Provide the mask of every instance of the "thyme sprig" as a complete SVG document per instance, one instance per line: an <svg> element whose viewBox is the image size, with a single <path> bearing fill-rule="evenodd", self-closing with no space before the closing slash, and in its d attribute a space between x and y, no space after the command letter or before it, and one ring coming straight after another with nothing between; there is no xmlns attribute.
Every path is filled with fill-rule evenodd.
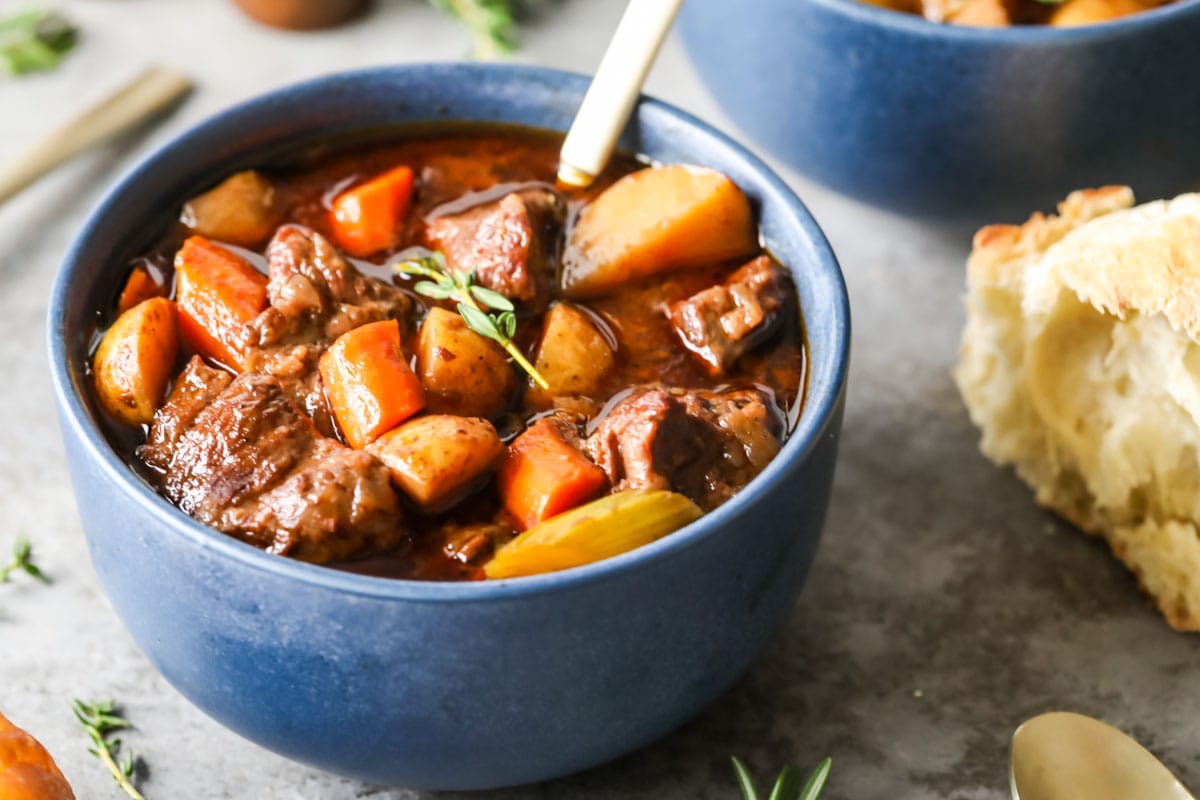
<svg viewBox="0 0 1200 800"><path fill-rule="evenodd" d="M24 572L39 581L47 584L51 581L33 560L31 542L26 536L18 536L13 546L11 559L8 564L0 568L0 583L7 583L14 572Z"/></svg>
<svg viewBox="0 0 1200 800"><path fill-rule="evenodd" d="M66 53L74 47L78 38L78 30L71 22L58 13L34 10L28 10L10 14L0 18L0 70L16 76L32 72L50 70L57 66Z"/></svg>
<svg viewBox="0 0 1200 800"><path fill-rule="evenodd" d="M138 758L130 750L120 755L121 745L120 739L110 739L109 735L113 732L131 727L130 723L117 712L113 701L87 702L75 699L72 704L73 711L92 743L89 752L99 758L106 766L120 788L133 800L147 800L134 785L134 774Z"/></svg>
<svg viewBox="0 0 1200 800"><path fill-rule="evenodd" d="M478 59L493 59L513 52L517 46L516 30L517 20L523 10L523 3L519 0L430 0L432 5L460 21L471 35L473 56Z"/></svg>
<svg viewBox="0 0 1200 800"><path fill-rule="evenodd" d="M831 767L831 759L826 756L801 784L801 772L792 765L785 766L778 776L768 800L817 800L828 778ZM760 800L752 778L746 765L736 757L732 757L734 771L745 800Z"/></svg>
<svg viewBox="0 0 1200 800"><path fill-rule="evenodd" d="M547 381L528 360L512 340L516 330L515 309L511 301L497 292L475 283L474 272L460 273L448 270L443 253L414 248L402 253L393 264L393 268L402 275L421 278L412 287L415 292L432 299L453 301L468 328L479 335L497 342L543 390L549 388Z"/></svg>

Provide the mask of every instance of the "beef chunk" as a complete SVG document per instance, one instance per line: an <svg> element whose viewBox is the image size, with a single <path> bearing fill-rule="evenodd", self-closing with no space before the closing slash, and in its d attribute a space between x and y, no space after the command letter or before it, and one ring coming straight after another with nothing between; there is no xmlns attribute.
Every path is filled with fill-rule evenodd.
<svg viewBox="0 0 1200 800"><path fill-rule="evenodd" d="M782 428L766 394L758 390L723 392L672 390L654 387L637 389L610 408L583 445L595 462L605 470L616 489L667 489L683 493L707 511L719 506L755 477L778 450Z"/></svg>
<svg viewBox="0 0 1200 800"><path fill-rule="evenodd" d="M269 551L319 563L393 548L406 538L398 502L384 465L368 453L353 451L319 434L311 420L296 408L276 377L245 373L217 391L197 413L198 395L188 387L203 376L192 372L195 362L160 411L151 428L150 441L160 443L145 449L163 473L162 490L169 499L194 518Z"/></svg>
<svg viewBox="0 0 1200 800"><path fill-rule="evenodd" d="M548 244L563 219L562 203L552 191L531 189L506 195L499 200L478 205L461 212L437 217L430 222L426 234L429 244L444 253L449 269L461 274L474 271L478 283L516 301L528 302L544 296L550 275L553 250Z"/></svg>
<svg viewBox="0 0 1200 800"><path fill-rule="evenodd" d="M727 448L726 456L731 466L740 470L748 465L755 475L771 461L779 451L784 428L782 418L772 398L764 391L757 389L741 389L728 391L700 391L686 392L680 397L689 415L710 425L716 426L734 439L741 450L734 446Z"/></svg>
<svg viewBox="0 0 1200 800"><path fill-rule="evenodd" d="M233 376L222 370L208 366L199 356L194 356L176 379L168 398L156 413L145 444L139 450L139 456L148 464L162 473L169 467L172 452L180 436L192 425L196 418L233 380Z"/></svg>
<svg viewBox="0 0 1200 800"><path fill-rule="evenodd" d="M723 374L746 352L770 337L782 319L782 311L786 306L790 291L787 276L766 256L760 256L735 271L724 284L711 287L671 306L669 311L671 324L685 346L700 358L714 375Z"/></svg>
<svg viewBox="0 0 1200 800"><path fill-rule="evenodd" d="M268 288L269 306L250 326L250 346L243 364L244 371L267 374L278 378L289 398L313 419L319 431L332 436L334 428L318 370L318 361L325 348L342 333L368 323L386 319L404 319L412 310L412 300L396 287L368 278L342 257L324 237L303 227L291 225L280 228L268 247L269 279Z"/></svg>

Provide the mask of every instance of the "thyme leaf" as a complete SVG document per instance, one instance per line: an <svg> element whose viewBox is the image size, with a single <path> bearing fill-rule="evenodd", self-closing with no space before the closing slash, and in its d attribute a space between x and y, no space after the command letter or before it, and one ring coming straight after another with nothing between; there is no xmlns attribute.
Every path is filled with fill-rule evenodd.
<svg viewBox="0 0 1200 800"><path fill-rule="evenodd" d="M517 21L524 9L522 0L430 0L433 6L455 18L466 27L471 37L473 58L489 60L512 53L517 47L516 29Z"/></svg>
<svg viewBox="0 0 1200 800"><path fill-rule="evenodd" d="M132 800L147 800L134 784L134 775L138 759L131 750L121 753L121 741L110 737L111 733L131 727L130 723L118 713L113 701L86 702L75 698L72 704L72 710L91 742L90 752L103 762L118 785Z"/></svg>
<svg viewBox="0 0 1200 800"><path fill-rule="evenodd" d="M0 69L14 76L53 69L75 45L78 39L78 29L68 20L59 13L30 10L16 13L0 18Z"/></svg>
<svg viewBox="0 0 1200 800"><path fill-rule="evenodd" d="M448 270L443 253L413 247L399 254L391 266L401 275L420 279L412 287L414 292L432 299L453 301L458 312L469 329L479 335L497 342L522 369L543 389L549 389L547 381L528 360L512 340L516 330L515 308L510 300L499 293L474 283L474 272L464 274Z"/></svg>
<svg viewBox="0 0 1200 800"><path fill-rule="evenodd" d="M47 585L51 581L33 560L32 551L32 544L26 536L18 536L14 543L11 558L8 564L0 568L0 583L8 582L14 572L22 572Z"/></svg>
<svg viewBox="0 0 1200 800"><path fill-rule="evenodd" d="M778 775L768 800L817 800L828 778L831 767L831 759L826 756L809 775L806 781L801 785L801 773L795 766L787 765ZM735 776L742 791L744 800L760 800L753 778L745 764L736 757L732 757L732 762Z"/></svg>

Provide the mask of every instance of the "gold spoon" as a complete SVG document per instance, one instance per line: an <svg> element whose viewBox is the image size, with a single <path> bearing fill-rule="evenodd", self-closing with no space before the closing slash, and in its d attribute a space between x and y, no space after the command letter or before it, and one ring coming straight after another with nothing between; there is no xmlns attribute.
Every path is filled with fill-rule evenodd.
<svg viewBox="0 0 1200 800"><path fill-rule="evenodd" d="M1053 712L1036 716L1019 726L1013 736L1011 750L1011 789L1014 800L1196 800L1158 759L1134 740L1117 729L1090 717L1068 712Z"/></svg>
<svg viewBox="0 0 1200 800"><path fill-rule="evenodd" d="M557 174L558 180L567 185L586 187L602 172L637 100L642 86L683 0L631 0L622 17L563 143Z"/></svg>

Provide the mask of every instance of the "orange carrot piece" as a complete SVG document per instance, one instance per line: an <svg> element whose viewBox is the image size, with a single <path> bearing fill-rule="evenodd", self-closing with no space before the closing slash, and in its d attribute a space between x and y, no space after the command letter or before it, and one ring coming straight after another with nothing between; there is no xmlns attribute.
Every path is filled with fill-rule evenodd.
<svg viewBox="0 0 1200 800"><path fill-rule="evenodd" d="M401 225L408 211L414 183L413 171L408 166L401 166L383 173L338 195L332 203L332 228L339 247L355 257L365 257L381 250L389 249L397 244Z"/></svg>
<svg viewBox="0 0 1200 800"><path fill-rule="evenodd" d="M361 326L341 335L320 358L319 367L328 400L345 440L354 448L363 448L425 407L425 393L420 380L412 370L402 352L399 325L396 320L386 320Z"/></svg>
<svg viewBox="0 0 1200 800"><path fill-rule="evenodd" d="M201 236L192 236L186 240L176 256L177 304L181 334L186 342L199 354L230 367L240 368L243 355L243 334L245 326L256 318L267 306L267 278L241 257Z"/></svg>
<svg viewBox="0 0 1200 800"><path fill-rule="evenodd" d="M513 441L497 475L499 492L505 507L525 529L594 498L608 486L607 474L567 441L549 419L540 419Z"/></svg>
<svg viewBox="0 0 1200 800"><path fill-rule="evenodd" d="M139 265L133 268L118 300L117 309L118 315L122 314L146 300L167 295L167 289L156 281L144 267Z"/></svg>
<svg viewBox="0 0 1200 800"><path fill-rule="evenodd" d="M30 734L16 726L0 713L0 796L6 800L75 800L75 796L64 776L45 747Z"/></svg>

